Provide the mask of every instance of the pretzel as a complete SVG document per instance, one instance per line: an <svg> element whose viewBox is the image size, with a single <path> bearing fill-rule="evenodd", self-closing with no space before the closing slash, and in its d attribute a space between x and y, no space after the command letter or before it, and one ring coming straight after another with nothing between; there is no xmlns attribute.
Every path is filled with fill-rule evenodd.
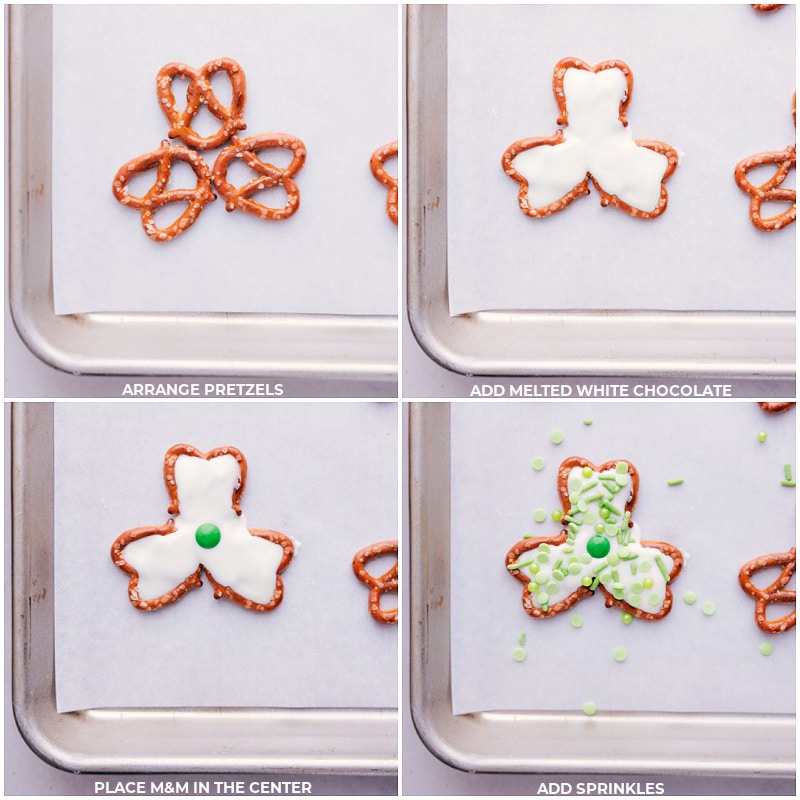
<svg viewBox="0 0 800 800"><path fill-rule="evenodd" d="M373 175L381 184L388 188L386 207L386 213L396 226L398 222L398 178L390 175L385 171L384 166L385 161L398 155L398 141L396 140L379 148L372 154L370 161L370 168Z"/></svg>
<svg viewBox="0 0 800 800"><path fill-rule="evenodd" d="M795 406L795 402L759 402L758 404L760 408L768 413L781 413Z"/></svg>
<svg viewBox="0 0 800 800"><path fill-rule="evenodd" d="M760 230L767 232L779 230L788 226L796 221L796 190L781 186L796 165L796 145L791 145L781 151L767 151L750 156L740 161L735 167L734 174L737 185L745 192L751 196L750 209L750 218L753 225ZM772 163L778 167L773 176L759 186L754 186L746 177L751 169ZM769 218L762 215L762 204L769 201L791 203L792 207ZM796 95L793 95L792 110L793 121L796 127Z"/></svg>
<svg viewBox="0 0 800 800"><path fill-rule="evenodd" d="M168 63L158 71L156 82L158 102L170 126L168 134L169 138L179 138L183 143L202 150L219 148L246 125L242 116L246 100L246 83L244 71L237 62L229 58L221 58L209 62L198 69L179 62ZM222 124L218 131L204 138L191 128L192 121L203 103ZM230 107L225 107L217 100L210 83L210 77L217 72L225 72L231 81L232 97ZM171 85L176 76L189 79L186 95L187 104L182 112L178 109Z"/></svg>
<svg viewBox="0 0 800 800"><path fill-rule="evenodd" d="M224 148L215 161L212 172L212 179L220 195L226 200L226 211L240 210L263 219L282 220L292 216L300 207L300 191L293 178L305 164L306 150L302 141L292 135L281 133L267 133L243 139L234 136L228 146ZM234 158L239 158L258 175L237 189L227 181L227 167ZM249 198L260 190L273 188L279 185L283 187L288 197L286 205L279 208L269 207ZM291 150L293 154L290 164L284 169L263 161L255 154L259 151L271 148L281 148Z"/></svg>
<svg viewBox="0 0 800 800"><path fill-rule="evenodd" d="M144 611L157 610L178 600L191 589L202 585L201 575L204 571L213 587L215 599L228 599L249 610L260 612L274 610L283 599L284 587L280 574L290 563L294 554L294 544L288 536L277 531L248 528L239 502L246 485L247 463L242 452L233 447L220 447L205 453L189 445L179 444L170 448L165 455L163 473L170 501L167 512L175 517L163 525L137 527L117 536L111 548L111 558L115 565L129 575L128 596L134 608ZM182 501L179 495L181 483L186 494Z"/></svg>
<svg viewBox="0 0 800 800"><path fill-rule="evenodd" d="M398 619L398 608L388 609L381 608L380 600L384 592L398 592L398 562L390 569L382 575L374 576L366 569L366 562L385 554L398 553L398 540L391 540L372 544L358 551L354 556L352 566L354 573L359 580L370 588L369 597L369 613L377 622L385 624L396 624Z"/></svg>
<svg viewBox="0 0 800 800"><path fill-rule="evenodd" d="M760 12L771 12L776 10L784 6L786 4L751 4L754 9Z"/></svg>
<svg viewBox="0 0 800 800"><path fill-rule="evenodd" d="M560 60L553 70L552 89L559 111L556 123L565 127L550 136L525 138L515 141L503 153L501 163L506 174L520 184L518 203L523 213L534 218L545 217L563 210L578 198L589 193L590 180L599 193L602 207L611 206L639 219L654 219L667 209L668 194L664 184L677 168L679 158L677 150L664 142L647 139L634 139L626 129L628 125L626 114L632 97L633 74L628 65L619 60L604 61L593 66L579 59L571 57ZM569 100L565 82L568 74L572 84L573 100ZM607 99L618 92L618 104L615 109ZM541 194L538 201L530 199L531 189ZM577 184L571 184L577 174L585 175ZM590 73L601 78L579 77L582 73ZM570 104L579 106L570 112Z"/></svg>
<svg viewBox="0 0 800 800"><path fill-rule="evenodd" d="M762 631L769 634L783 633L796 625L796 609L786 615L777 619L768 619L766 615L767 606L771 603L796 603L796 591L784 588L791 582L796 566L796 550L793 546L789 551L760 556L746 563L739 572L739 581L742 588L746 593L755 599L755 622ZM750 579L754 573L769 567L781 567L781 572L777 579L763 589L756 587Z"/></svg>
<svg viewBox="0 0 800 800"><path fill-rule="evenodd" d="M197 219L205 206L216 198L211 187L211 176L208 166L199 154L183 146L171 146L168 140L164 140L158 149L135 158L120 168L114 178L112 186L115 197L124 205L141 211L142 224L146 234L156 242L170 241L188 229ZM172 163L177 160L185 162L191 167L198 179L194 189L167 189ZM188 206L172 224L165 228L159 228L154 222L154 212L165 205L176 202L188 202ZM142 198L128 193L128 183L135 174L147 171L157 166L156 180Z"/></svg>
<svg viewBox="0 0 800 800"><path fill-rule="evenodd" d="M673 598L670 585L680 573L684 559L680 550L669 543L643 540L631 517L638 490L639 474L634 465L625 460L612 460L597 467L583 457L569 457L559 465L557 486L563 509L562 521L568 525L555 536L524 538L508 551L505 561L509 574L525 585L522 595L523 610L532 617L542 619L564 612L599 589L605 597L605 606L618 608L634 617L652 621L666 616L672 608Z"/></svg>

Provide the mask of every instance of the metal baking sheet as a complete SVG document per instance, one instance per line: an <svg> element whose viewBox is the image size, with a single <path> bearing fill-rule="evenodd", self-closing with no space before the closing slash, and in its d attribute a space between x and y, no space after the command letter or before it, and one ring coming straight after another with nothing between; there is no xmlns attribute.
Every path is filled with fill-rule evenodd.
<svg viewBox="0 0 800 800"><path fill-rule="evenodd" d="M303 314L205 313L95 313L55 315L52 284L52 218L51 214L52 134L51 102L52 86L52 7L13 5L7 8L9 69L8 123L9 127L9 299L14 322L24 342L41 360L68 373L119 375L249 375L396 381L398 344L397 321L394 316Z"/></svg>
<svg viewBox="0 0 800 800"><path fill-rule="evenodd" d="M398 717L396 709L149 708L95 709L66 713L56 713L54 648L53 497L53 405L36 403L12 406L12 542L13 606L12 700L18 726L29 746L47 762L71 772L169 772L365 774L396 774Z"/></svg>
<svg viewBox="0 0 800 800"><path fill-rule="evenodd" d="M682 774L794 778L795 772L795 719L793 715L618 712L595 716L588 727L582 712L495 711L453 715L451 699L450 626L451 601L450 580L450 406L446 403L411 404L409 421L410 517L410 580L411 628L410 691L412 717L421 737L431 751L448 764L466 771L520 773Z"/></svg>
<svg viewBox="0 0 800 800"><path fill-rule="evenodd" d="M468 375L671 376L765 377L788 378L795 376L795 314L787 312L733 312L609 310L587 311L489 310L455 316L449 314L447 271L448 258L447 165L447 5L410 5L406 17L407 81L408 248L407 297L409 320L416 337L429 356L446 368Z"/></svg>

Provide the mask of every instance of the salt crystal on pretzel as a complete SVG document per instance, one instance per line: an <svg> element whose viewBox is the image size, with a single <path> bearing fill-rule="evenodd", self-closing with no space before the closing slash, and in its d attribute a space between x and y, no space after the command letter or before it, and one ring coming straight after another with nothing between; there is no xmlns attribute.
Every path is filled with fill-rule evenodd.
<svg viewBox="0 0 800 800"><path fill-rule="evenodd" d="M677 168L679 153L668 144L654 140L634 140L625 115L632 96L633 75L628 65L619 60L605 61L593 66L577 58L564 58L556 64L553 77L553 92L559 108L558 125L565 126L551 136L521 139L509 146L501 157L504 172L521 185L518 196L519 208L527 215L535 218L547 216L562 210L579 197L588 193L590 180L601 196L601 205L615 207L637 218L652 219L666 211L668 195L664 184Z"/></svg>
<svg viewBox="0 0 800 800"><path fill-rule="evenodd" d="M398 178L388 174L384 167L384 163L391 158L398 157L398 141L394 141L375 150L370 158L370 169L375 178L388 189L386 208L386 213L396 226L398 223Z"/></svg>
<svg viewBox="0 0 800 800"><path fill-rule="evenodd" d="M187 230L197 220L205 206L216 198L211 187L211 173L206 163L198 153L183 146L171 146L168 140L164 140L158 149L134 158L118 170L113 180L112 187L115 196L120 203L141 212L142 224L146 234L156 242L170 241ZM173 161L181 161L189 165L197 177L197 184L193 189L181 188L169 189L168 185ZM165 205L176 202L189 204L175 221L165 228L157 227L153 213ZM157 167L156 180L143 197L129 194L128 184L135 175L149 170Z"/></svg>
<svg viewBox="0 0 800 800"><path fill-rule="evenodd" d="M246 81L244 72L237 62L229 58L220 58L209 62L198 69L179 62L172 62L162 67L157 74L156 85L159 104L170 126L168 134L169 138L178 138L185 144L202 150L219 148L246 125L242 116L246 100ZM194 118L203 105L223 124L214 134L204 137L191 128ZM231 81L232 95L230 106L226 107L217 99L211 86L210 78L217 72L224 72ZM176 76L190 80L186 93L186 105L183 111L179 109L171 87Z"/></svg>
<svg viewBox="0 0 800 800"><path fill-rule="evenodd" d="M306 150L302 141L293 135L281 133L266 133L242 139L234 136L218 156L212 169L212 179L220 195L226 200L226 211L240 210L257 217L274 221L286 219L296 213L300 206L300 191L293 178L305 164ZM227 179L228 165L236 158L240 159L256 173L256 177L239 187L233 186ZM259 191L274 188L281 185L287 195L287 203L281 207L271 207L250 198ZM259 158L257 154L261 150L278 148L287 149L292 152L292 160L286 168L280 168Z"/></svg>

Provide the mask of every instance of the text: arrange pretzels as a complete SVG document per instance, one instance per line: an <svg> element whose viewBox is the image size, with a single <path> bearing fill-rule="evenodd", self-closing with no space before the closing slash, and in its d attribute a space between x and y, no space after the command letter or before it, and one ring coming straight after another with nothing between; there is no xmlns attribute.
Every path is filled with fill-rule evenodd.
<svg viewBox="0 0 800 800"><path fill-rule="evenodd" d="M386 212L394 224L398 224L398 178L388 174L384 168L384 162L398 156L398 141L394 141L377 149L372 155L370 161L370 168L374 177L388 189Z"/></svg>
<svg viewBox="0 0 800 800"><path fill-rule="evenodd" d="M369 611L372 617L378 622L386 624L396 624L398 617L398 608L388 609L382 608L380 603L382 594L386 592L398 592L398 564L396 560L393 567L382 575L376 577L367 570L366 563L374 558L384 555L398 553L398 540L391 540L372 544L358 551L353 558L353 572L359 580L370 588L369 597Z"/></svg>
<svg viewBox="0 0 800 800"><path fill-rule="evenodd" d="M162 67L157 76L157 92L159 104L170 126L168 134L170 138L178 138L186 144L202 150L220 147L239 131L246 128L243 115L246 98L245 73L237 62L229 58L221 58L209 62L198 69L182 63L173 62ZM211 114L222 123L218 131L205 138L192 129L192 121L202 105L206 106ZM217 100L210 83L211 76L218 72L225 72L230 79L232 91L231 103L228 108ZM186 106L182 111L178 108L172 89L173 80L176 76L190 80L186 93Z"/></svg>
<svg viewBox="0 0 800 800"><path fill-rule="evenodd" d="M116 174L112 186L115 197L124 205L141 211L142 225L147 235L156 242L169 241L187 230L197 219L205 206L216 198L212 190L210 170L200 154L182 146L173 146L165 139L158 149L133 159L123 166ZM177 160L187 163L197 176L197 185L193 188L168 189L172 163ZM128 183L134 175L149 170L157 166L156 180L143 197L128 194ZM173 223L165 228L159 228L154 221L154 212L166 204L188 202L188 206Z"/></svg>
<svg viewBox="0 0 800 800"><path fill-rule="evenodd" d="M755 599L755 620L758 627L766 633L774 634L781 633L794 627L796 623L796 609L783 617L776 619L768 619L766 614L767 606L771 603L796 603L796 591L785 588L793 577L796 567L796 549L792 548L786 552L760 556L745 564L740 570L739 581L743 590ZM772 567L781 567L781 572L777 579L763 589L754 585L751 579L755 572Z"/></svg>
<svg viewBox="0 0 800 800"><path fill-rule="evenodd" d="M796 145L791 145L782 151L767 151L750 156L740 161L735 167L734 174L736 182L741 189L751 196L750 211L751 222L757 228L764 231L774 231L782 229L796 221L796 191L782 185L790 173L796 166ZM761 185L755 186L746 178L750 170L769 164L776 165L777 169L773 175ZM771 217L763 217L762 206L764 202L792 203L791 207L782 212ZM796 125L796 96L794 96L792 107L793 118Z"/></svg>
<svg viewBox="0 0 800 800"><path fill-rule="evenodd" d="M263 219L280 220L290 217L300 208L300 191L292 177L304 166L306 153L305 145L297 137L282 133L267 133L243 139L234 136L228 146L219 154L213 167L213 183L225 201L227 211L240 210ZM237 189L227 181L227 171L229 163L238 157L258 175ZM287 195L287 203L279 208L267 206L250 198L257 192L282 185ZM261 149L282 148L292 151L292 160L286 168L281 168L260 159L257 154Z"/></svg>

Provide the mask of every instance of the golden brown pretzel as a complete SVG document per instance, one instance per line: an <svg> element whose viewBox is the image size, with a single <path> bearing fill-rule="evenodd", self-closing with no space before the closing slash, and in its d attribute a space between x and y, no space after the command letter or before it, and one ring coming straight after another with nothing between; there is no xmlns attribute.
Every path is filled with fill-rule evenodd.
<svg viewBox="0 0 800 800"><path fill-rule="evenodd" d="M750 220L755 227L766 232L781 230L796 221L796 190L782 187L790 172L796 167L796 145L791 145L781 151L767 151L753 155L741 160L735 167L734 174L737 185L745 192L751 196L750 209ZM776 172L761 185L755 186L746 178L749 171L755 168L770 164L776 165ZM782 212L771 217L764 217L762 213L763 202L792 203L791 207ZM792 115L796 126L796 94L792 102Z"/></svg>
<svg viewBox="0 0 800 800"><path fill-rule="evenodd" d="M159 596L147 599L140 595L139 586L140 576L138 571L125 557L125 548L132 543L150 536L164 536L175 535L178 530L175 519L171 519L161 526L143 526L126 531L115 539L111 547L111 559L118 568L129 575L128 593L131 604L138 610L147 611L157 610L180 599L188 590L202 585L201 577L204 570L213 587L215 599L226 598L249 610L260 612L269 611L280 605L284 595L284 586L280 573L284 571L294 557L295 547L291 538L280 532L262 529L248 529L249 535L278 544L283 551L275 577L275 585L272 596L268 602L260 603L242 595L229 586L215 579L207 563L201 562L195 567L170 590ZM204 452L190 445L178 444L171 447L165 455L163 467L164 482L170 499L168 513L178 517L180 513L180 504L175 473L176 462L180 456L190 456L208 461L221 456L231 456L237 461L239 472L238 481L232 491L230 506L237 516L241 516L240 500L246 485L247 461L239 449L229 446L216 448L208 452ZM216 543L202 546L211 549L217 547Z"/></svg>
<svg viewBox="0 0 800 800"><path fill-rule="evenodd" d="M605 191L596 177L587 172L583 179L557 200L546 205L537 207L531 206L528 196L528 180L514 166L514 159L523 152L537 147L561 145L565 138L563 129L550 136L525 138L515 141L502 153L501 164L506 174L520 184L518 202L521 210L528 216L535 218L545 217L563 210L578 198L589 193L590 180L600 194L601 205L615 207L632 216L642 219L652 219L661 215L667 208L668 194L665 183L677 168L679 159L678 152L671 146L658 140L640 139L634 140L636 145L663 155L667 161L667 166L661 179L660 197L655 208L651 210L638 209L623 201L617 196ZM570 68L596 73L615 68L623 73L626 83L626 90L619 104L618 118L623 127L628 125L626 113L632 97L633 85L633 73L626 63L618 59L604 61L592 66L579 58L569 57L561 60L555 65L552 82L553 93L558 107L557 124L567 127L569 123L566 93L564 87L565 75Z"/></svg>
<svg viewBox="0 0 800 800"><path fill-rule="evenodd" d="M672 608L673 598L669 584L679 575L684 561L682 552L671 544L659 541L641 540L640 545L659 551L672 560L672 566L667 574L664 566L666 583L663 601L657 612L650 612L630 604L620 597L616 597L602 582L596 581L590 586L580 585L562 599L554 603L545 605L534 601L535 592L531 588L531 574L524 569L524 553L545 546L561 549L562 545L568 544L570 535L567 530L561 530L557 535L550 537L534 537L521 540L508 551L505 562L510 575L524 584L522 603L525 612L535 618L547 618L566 611L581 600L594 594L595 589L599 588L604 596L606 607L617 607L634 617L646 620L657 620L667 615ZM569 457L563 461L559 467L557 486L564 514L563 520L571 520L570 514L576 514L569 484L570 474L574 467L586 468L593 473L598 474L616 470L617 465L623 465L629 482L628 498L619 512L621 518L629 520L628 527L632 526L630 515L636 503L639 483L639 473L633 464L624 459L611 460L596 466L584 457Z"/></svg>
<svg viewBox="0 0 800 800"><path fill-rule="evenodd" d="M751 4L752 8L758 11L763 12L769 12L774 11L780 8L786 4Z"/></svg>
<svg viewBox="0 0 800 800"><path fill-rule="evenodd" d="M759 402L758 404L762 409L768 413L781 413L795 406L795 402Z"/></svg>
<svg viewBox="0 0 800 800"><path fill-rule="evenodd" d="M796 551L794 547L788 551L760 556L746 563L739 572L739 581L743 590L755 599L755 621L759 628L766 633L775 634L785 632L796 625L796 609L783 617L773 620L767 619L766 610L769 603L796 603L796 592L785 588L793 577L796 567ZM765 588L758 588L752 583L751 576L762 569L781 566L781 572L777 579Z"/></svg>
<svg viewBox="0 0 800 800"><path fill-rule="evenodd" d="M168 134L170 138L178 138L186 144L202 150L220 147L239 131L247 128L242 115L246 101L246 83L244 71L237 62L229 58L221 58L209 62L197 69L183 63L173 62L166 65L159 70L156 81L159 104L170 126ZM204 137L195 132L190 125L202 105L206 105L211 114L223 124L213 135ZM211 76L218 72L225 72L230 79L232 91L231 103L229 107L224 106L217 100L210 83ZM186 106L182 111L178 109L172 89L172 84L175 76L190 79L186 94Z"/></svg>
<svg viewBox="0 0 800 800"><path fill-rule="evenodd" d="M382 594L386 592L398 592L398 562L381 576L373 576L366 568L366 562L372 559L385 554L398 553L398 540L388 540L373 544L361 549L355 554L352 565L354 573L359 580L370 588L369 597L369 612L376 621L385 624L396 624L398 617L398 608L390 609L383 609L380 604Z"/></svg>
<svg viewBox="0 0 800 800"><path fill-rule="evenodd" d="M169 241L186 231L197 219L205 206L216 198L211 187L211 176L208 166L199 154L183 146L171 146L168 140L164 140L158 149L133 159L119 169L114 178L112 188L116 199L124 205L141 211L142 224L146 234L157 243ZM197 183L194 189L167 189L172 163L177 160L187 163L197 176ZM157 166L156 181L142 198L128 193L128 183L133 176L141 172L145 172ZM165 205L177 202L188 202L188 206L173 223L165 228L160 228L155 224L154 212Z"/></svg>
<svg viewBox="0 0 800 800"><path fill-rule="evenodd" d="M293 178L305 163L306 149L302 141L290 134L278 133L266 133L243 139L234 136L216 159L212 172L213 182L219 193L226 200L226 210L231 211L238 209L262 219L281 220L292 216L300 207L300 191ZM228 164L237 157L257 173L256 177L237 189L227 181ZM280 185L287 193L287 205L278 208L270 207L251 199L252 195L263 189L270 189ZM259 150L281 148L291 150L293 157L287 168L280 168L261 160L257 155Z"/></svg>
<svg viewBox="0 0 800 800"><path fill-rule="evenodd" d="M391 158L397 157L399 144L396 140L375 150L370 158L370 168L374 177L388 189L386 208L386 212L394 224L398 225L398 178L388 174L384 167L384 163Z"/></svg>

